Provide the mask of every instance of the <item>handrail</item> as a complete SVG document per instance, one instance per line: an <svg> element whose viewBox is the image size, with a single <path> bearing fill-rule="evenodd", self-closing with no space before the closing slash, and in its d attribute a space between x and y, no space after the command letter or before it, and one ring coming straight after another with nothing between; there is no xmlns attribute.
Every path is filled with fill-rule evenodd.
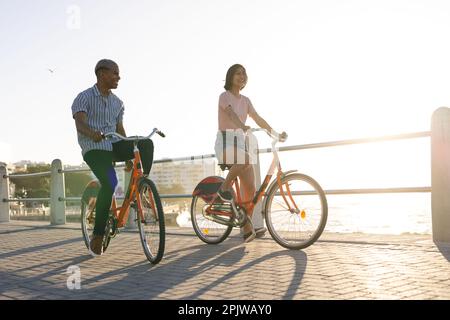
<svg viewBox="0 0 450 320"><path fill-rule="evenodd" d="M24 174L18 174L4 175L3 178L30 178L35 177L50 176L51 174L50 170L45 172L43 172Z"/></svg>
<svg viewBox="0 0 450 320"><path fill-rule="evenodd" d="M12 198L8 199L2 199L3 202L31 202L35 201L37 202L50 201L50 198Z"/></svg>
<svg viewBox="0 0 450 320"><path fill-rule="evenodd" d="M297 145L292 146L280 147L278 149L279 152L287 151L302 150L308 149L330 147L370 143L382 142L398 140L403 140L417 138L428 137L432 136L430 131L425 131L423 132L419 132L403 134L392 135L376 137L368 138L351 139L326 142L309 144ZM272 152L272 148L267 148L263 149L259 149L259 152L262 153Z"/></svg>
<svg viewBox="0 0 450 320"><path fill-rule="evenodd" d="M307 144L279 147L278 151L282 152L285 151L304 150L308 149L330 147L380 142L418 138L431 137L431 131L423 131L417 132L366 138L352 139ZM323 190L327 194L341 195L348 194L360 194L383 193L403 193L426 192L431 192L431 187L401 187L397 188L374 188ZM162 163L199 160L215 158L215 154L208 154L204 155L173 158L165 158L153 161L155 164ZM47 176L51 175L51 172L45 172L26 174L18 174L4 175L3 178L23 178ZM48 201L51 198L27 198L21 199L15 198L13 199L3 199L3 202ZM91 172L90 168L72 168L68 169L58 169L57 172L62 173ZM190 198L192 194L168 194L159 196L162 198L169 199L186 198ZM58 201L78 201L82 197L59 197ZM259 153L273 152L271 148L258 149ZM123 168L126 164L118 164L115 168Z"/></svg>
<svg viewBox="0 0 450 320"><path fill-rule="evenodd" d="M432 208L432 226L433 242L450 242L450 235L448 231L450 226L450 218L448 214L450 206L447 200L450 189L450 181L447 174L449 169L450 155L441 150L450 148L450 108L442 107L434 111L431 120L431 131L426 131L366 138L332 141L298 145L278 147L279 152L361 144L418 138L430 137L431 155L431 186L419 187L373 188L349 189L341 189L325 190L326 194L338 195L345 194L395 193L431 192ZM5 165L0 166L0 222L7 222L10 218L10 205L6 202L19 201L49 201L51 224L65 224L65 201L78 201L82 197L65 197L64 174L74 172L89 172L89 168L70 168L64 169L60 160L56 158L52 163L50 172L45 172L30 174L9 174ZM51 175L50 198L18 199L9 199L9 178L18 178L39 177ZM215 158L214 154L157 160L153 163L161 163L210 159ZM160 198L190 198L191 194L163 194ZM258 153L265 153L272 152L272 148L260 148ZM125 165L117 165L118 169Z"/></svg>
<svg viewBox="0 0 450 320"><path fill-rule="evenodd" d="M213 154L205 154L207 155L192 156L188 157L170 158L166 158L154 161L154 163L165 163L170 162L189 161L199 160L215 158L215 155Z"/></svg>
<svg viewBox="0 0 450 320"><path fill-rule="evenodd" d="M399 187L397 188L376 188L354 189L342 189L328 190L324 190L325 194L332 195L338 195L361 194L368 194L391 193L420 193L431 192L431 187ZM313 195L318 193L315 191L304 191L300 192L292 192L293 195Z"/></svg>

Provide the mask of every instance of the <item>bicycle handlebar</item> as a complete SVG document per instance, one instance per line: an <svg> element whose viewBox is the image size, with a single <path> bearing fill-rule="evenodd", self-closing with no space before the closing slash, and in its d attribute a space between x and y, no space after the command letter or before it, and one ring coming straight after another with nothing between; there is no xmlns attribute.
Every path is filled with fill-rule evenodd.
<svg viewBox="0 0 450 320"><path fill-rule="evenodd" d="M287 139L287 135L285 136L281 136L283 135L279 134L272 130L273 131L269 131L263 128L250 128L252 129L248 129L252 132L262 131L265 132L271 137L276 140L280 142L285 142Z"/></svg>
<svg viewBox="0 0 450 320"><path fill-rule="evenodd" d="M136 141L150 139L155 133L159 135L164 138L165 138L165 134L156 128L154 128L152 132L147 136L135 136L125 137L120 134L116 132L102 133L102 137L105 139L112 138L110 137L115 137L121 140L126 141Z"/></svg>

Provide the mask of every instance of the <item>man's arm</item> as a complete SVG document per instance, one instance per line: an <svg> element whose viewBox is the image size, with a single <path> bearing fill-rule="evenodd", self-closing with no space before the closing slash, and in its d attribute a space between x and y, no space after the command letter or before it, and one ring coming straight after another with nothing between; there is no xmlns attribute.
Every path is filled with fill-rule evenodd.
<svg viewBox="0 0 450 320"><path fill-rule="evenodd" d="M122 135L122 136L126 137L125 128L124 130L123 124L124 123L120 122L118 124L117 122L116 128L116 132Z"/></svg>
<svg viewBox="0 0 450 320"><path fill-rule="evenodd" d="M88 126L87 121L87 114L84 112L77 112L74 116L77 131L82 134L93 140L94 142L98 142L102 140L103 138L100 132L93 130Z"/></svg>

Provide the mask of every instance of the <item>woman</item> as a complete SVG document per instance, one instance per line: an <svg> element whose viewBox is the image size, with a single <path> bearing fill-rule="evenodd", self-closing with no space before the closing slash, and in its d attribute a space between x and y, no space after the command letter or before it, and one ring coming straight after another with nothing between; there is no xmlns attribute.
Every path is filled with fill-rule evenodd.
<svg viewBox="0 0 450 320"><path fill-rule="evenodd" d="M236 177L239 177L243 202L251 201L255 193L255 179L252 165L255 159L246 149L245 136L247 131L250 127L245 125L248 116L250 116L256 123L260 127L277 134L262 117L260 117L254 108L249 98L240 93L242 89L246 86L248 78L245 68L239 64L235 64L228 69L226 76L225 91L219 96L218 119L218 131L216 140L215 151L220 164L232 165L223 184L217 193L217 197L226 202L233 202L232 183ZM248 217L247 222L244 226L244 242L251 242L256 236L251 220L252 212L247 212ZM286 136L286 132L282 132L282 137Z"/></svg>

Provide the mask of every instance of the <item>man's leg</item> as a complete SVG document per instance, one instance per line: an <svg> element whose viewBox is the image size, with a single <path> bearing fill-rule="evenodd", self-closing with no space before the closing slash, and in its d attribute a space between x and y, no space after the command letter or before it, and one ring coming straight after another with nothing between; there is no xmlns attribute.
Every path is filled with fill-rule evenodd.
<svg viewBox="0 0 450 320"><path fill-rule="evenodd" d="M96 207L95 227L94 228L93 234L103 236L105 231L106 223L111 205L113 194L117 185L117 177L114 169L112 165L112 152L100 150L91 150L85 154L84 159L91 169L101 184L101 187L97 196Z"/></svg>
<svg viewBox="0 0 450 320"><path fill-rule="evenodd" d="M153 161L153 157L154 147L152 140L148 139L146 140L142 140L138 142L138 147L140 151L142 166L143 164L143 174L148 175L151 169ZM133 146L133 142L129 141L120 141L113 144L113 161L124 161L129 160L134 158Z"/></svg>

